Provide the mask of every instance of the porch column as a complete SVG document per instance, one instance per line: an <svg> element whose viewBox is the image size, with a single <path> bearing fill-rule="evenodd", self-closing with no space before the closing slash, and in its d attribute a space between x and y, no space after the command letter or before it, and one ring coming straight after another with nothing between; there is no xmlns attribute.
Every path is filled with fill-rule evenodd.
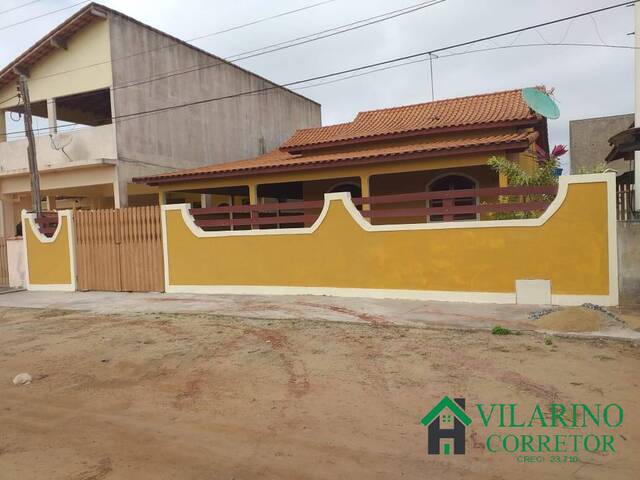
<svg viewBox="0 0 640 480"><path fill-rule="evenodd" d="M255 183L251 183L248 185L249 193L249 201L250 205L258 205L257 186ZM250 215L251 219L256 218L257 218L257 213L251 212ZM251 227L252 229L256 229L259 227L252 225Z"/></svg>
<svg viewBox="0 0 640 480"><path fill-rule="evenodd" d="M124 208L128 206L128 201L127 182L116 179L113 183L114 203L114 208Z"/></svg>
<svg viewBox="0 0 640 480"><path fill-rule="evenodd" d="M57 133L57 110L55 97L50 99L47 99L47 109L48 119L49 133Z"/></svg>
<svg viewBox="0 0 640 480"><path fill-rule="evenodd" d="M56 209L56 197L54 196L50 195L46 196L46 207L47 211L52 211Z"/></svg>
<svg viewBox="0 0 640 480"><path fill-rule="evenodd" d="M370 187L369 183L370 181L370 176L368 175L362 175L361 177L360 175L361 189L361 196L364 197L369 197L370 195ZM370 205L368 204L363 204L362 207L363 210L370 210Z"/></svg>
<svg viewBox="0 0 640 480"><path fill-rule="evenodd" d="M208 208L213 206L213 195L209 194L201 194L201 207L204 208Z"/></svg>
<svg viewBox="0 0 640 480"><path fill-rule="evenodd" d="M167 204L167 192L161 191L159 192L158 193L158 201L160 206L163 205Z"/></svg>

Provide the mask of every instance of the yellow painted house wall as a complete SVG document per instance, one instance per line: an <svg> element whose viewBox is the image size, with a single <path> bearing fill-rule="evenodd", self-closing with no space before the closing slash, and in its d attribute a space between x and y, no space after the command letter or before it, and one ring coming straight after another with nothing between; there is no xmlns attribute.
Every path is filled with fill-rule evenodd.
<svg viewBox="0 0 640 480"><path fill-rule="evenodd" d="M86 26L67 41L67 49L57 49L37 62L29 73L29 91L32 102L104 88L109 88L112 84L111 55L109 35L109 25L107 19L97 19L91 24ZM9 84L0 89L0 101L14 96L16 92L16 84ZM5 103L0 103L0 108L7 108L16 105L17 99L13 99Z"/></svg>
<svg viewBox="0 0 640 480"><path fill-rule="evenodd" d="M207 291L206 287L239 287L228 291L242 293L243 287L312 287L330 289L371 289L391 291L430 291L468 293L513 293L517 279L545 279L551 281L552 295L587 296L617 296L617 283L611 286L613 252L611 227L615 228L615 218L610 218L613 178L600 177L591 182L567 184L565 196L556 200L557 210L548 218L475 223L468 227L458 222L451 228L441 225L400 226L396 225L363 227L340 201L332 201L325 216L315 231L263 233L259 232L203 232L194 226L200 236L195 235L183 219L183 211L174 206L165 206L168 291Z"/></svg>
<svg viewBox="0 0 640 480"><path fill-rule="evenodd" d="M38 287L53 287L50 289L75 289L72 257L73 253L70 249L71 221L70 216L63 216L59 219L61 225L57 234L51 242L42 242L34 232L32 223L23 215L23 232L26 245L28 273L28 289L38 289Z"/></svg>

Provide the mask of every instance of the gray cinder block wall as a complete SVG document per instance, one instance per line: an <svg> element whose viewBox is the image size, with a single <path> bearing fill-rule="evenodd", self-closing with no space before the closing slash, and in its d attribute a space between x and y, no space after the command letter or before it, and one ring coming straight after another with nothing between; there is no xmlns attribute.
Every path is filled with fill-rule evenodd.
<svg viewBox="0 0 640 480"><path fill-rule="evenodd" d="M640 221L633 222L618 222L618 251L619 273L620 305L636 305L640 304Z"/></svg>

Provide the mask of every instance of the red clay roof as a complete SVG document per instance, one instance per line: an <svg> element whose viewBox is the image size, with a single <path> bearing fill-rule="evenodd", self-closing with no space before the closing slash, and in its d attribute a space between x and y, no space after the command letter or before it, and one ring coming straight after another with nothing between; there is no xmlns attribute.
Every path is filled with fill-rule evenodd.
<svg viewBox="0 0 640 480"><path fill-rule="evenodd" d="M314 146L328 145L368 138L421 132L451 130L485 126L489 127L507 123L522 122L534 123L542 119L527 106L523 99L520 89L450 99L385 109L362 112L357 115L353 122L323 127L299 130L279 148L292 152Z"/></svg>
<svg viewBox="0 0 640 480"><path fill-rule="evenodd" d="M135 178L135 182L153 185L163 183L178 181L262 173L281 170L296 170L310 168L319 168L349 163L377 160L402 160L415 154L425 158L431 154L444 155L457 153L461 151L481 151L495 149L524 149L537 138L538 133L522 132L515 132L495 135L479 135L433 141L423 140L388 146L360 145L350 151L301 155L288 153L277 149L264 155L249 159L184 170L149 177Z"/></svg>

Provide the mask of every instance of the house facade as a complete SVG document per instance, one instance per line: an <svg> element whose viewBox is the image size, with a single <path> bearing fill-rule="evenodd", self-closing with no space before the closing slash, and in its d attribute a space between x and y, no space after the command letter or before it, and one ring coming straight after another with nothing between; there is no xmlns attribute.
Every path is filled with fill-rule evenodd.
<svg viewBox="0 0 640 480"><path fill-rule="evenodd" d="M7 130L9 114L15 119L24 109L17 92L19 74L27 75L33 114L40 182L46 209L77 208L107 208L155 204L158 197L155 188L131 182L133 177L149 176L255 156L277 147L297 129L320 126L320 105L308 99L180 40L104 6L92 3L78 11L0 71L0 196L2 207L4 236L13 235L22 208L31 209L31 203L26 139ZM218 100L210 100L243 92L264 89L263 93Z"/></svg>
<svg viewBox="0 0 640 480"><path fill-rule="evenodd" d="M503 156L530 171L535 168L539 150L548 151L546 119L533 112L523 100L520 90L512 90L359 113L351 123L299 130L277 148L267 154L244 160L195 168L135 179L140 183L159 188L162 203L196 203L201 195L207 195L209 207L233 205L322 200L325 193L348 191L352 197L367 197L447 190L472 189L507 186L507 181L486 164L490 156ZM424 223L424 217L402 217L371 221L372 223ZM449 220L469 220L477 217L461 214ZM455 201L457 207L471 200L462 198ZM449 219L433 216L426 220L440 221ZM424 207L424 201L417 201L413 207ZM403 202L402 209L411 208L412 204Z"/></svg>

